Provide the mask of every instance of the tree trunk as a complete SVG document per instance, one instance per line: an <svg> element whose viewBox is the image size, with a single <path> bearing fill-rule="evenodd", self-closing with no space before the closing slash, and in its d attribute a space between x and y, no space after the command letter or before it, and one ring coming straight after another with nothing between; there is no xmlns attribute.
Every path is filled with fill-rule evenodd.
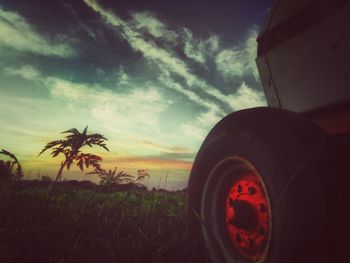
<svg viewBox="0 0 350 263"><path fill-rule="evenodd" d="M58 181L59 181L62 175L63 170L67 163L67 159L64 160L66 161L61 162L61 165L58 171L54 182L51 188L48 196L47 203L49 203L50 202L52 197L54 193L55 188L56 189Z"/></svg>
<svg viewBox="0 0 350 263"><path fill-rule="evenodd" d="M67 163L67 159L63 162L61 162L61 165L59 171L57 173L55 181L55 185L61 178L63 170Z"/></svg>

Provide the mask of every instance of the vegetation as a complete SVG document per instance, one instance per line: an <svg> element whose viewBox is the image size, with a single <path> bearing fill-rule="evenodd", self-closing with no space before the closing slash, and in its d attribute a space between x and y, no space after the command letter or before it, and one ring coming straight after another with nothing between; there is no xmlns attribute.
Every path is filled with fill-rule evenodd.
<svg viewBox="0 0 350 263"><path fill-rule="evenodd" d="M11 159L7 161L1 160L0 161L0 180L7 180L11 179L20 180L23 176L22 168L18 160L15 155L3 149L0 153L2 155L4 155Z"/></svg>
<svg viewBox="0 0 350 263"><path fill-rule="evenodd" d="M0 160L0 262L119 262L207 262L198 252L197 245L189 238L185 217L185 192L147 191L141 184L142 180L150 176L146 170L138 170L136 177L118 170L105 170L101 166L102 157L93 154L80 152L82 147L96 145L108 150L104 142L106 138L99 134L87 134L87 126L81 134L77 129L68 130L65 139L49 142L39 154L40 155L51 148L53 158L60 154L64 156L54 181L49 176L43 176L41 181L27 181L21 180L23 176L22 167L14 154L4 150L0 151L9 161ZM88 181L60 181L65 167L69 169L74 162L81 169L92 167L93 173L100 177L100 184L96 185Z"/></svg>
<svg viewBox="0 0 350 263"><path fill-rule="evenodd" d="M81 134L76 128L74 128L61 133L68 133L64 140L57 140L49 142L39 154L38 157L47 150L52 149L51 156L55 157L61 154L65 157L61 164L56 176L56 181L60 180L62 175L63 170L65 167L69 170L72 165L75 161L77 165L83 172L84 166L87 168L91 166L97 171L101 170L100 163L99 163L102 159L100 156L89 153L83 153L79 150L83 147L86 146L92 147L94 145L100 146L106 150L109 151L104 141L107 140L105 137L97 133L88 135L87 132L88 126L86 126Z"/></svg>
<svg viewBox="0 0 350 263"><path fill-rule="evenodd" d="M55 200L42 215L41 209L45 204L49 189L45 186L22 188L23 199L13 199L3 191L0 192L1 201L0 206L0 262L195 262L195 249L188 250L192 246L187 238L187 230L185 218L185 192L172 193L156 191L152 192L132 190L111 192L107 191L99 191L91 198L95 191L77 187L58 186L55 195Z"/></svg>

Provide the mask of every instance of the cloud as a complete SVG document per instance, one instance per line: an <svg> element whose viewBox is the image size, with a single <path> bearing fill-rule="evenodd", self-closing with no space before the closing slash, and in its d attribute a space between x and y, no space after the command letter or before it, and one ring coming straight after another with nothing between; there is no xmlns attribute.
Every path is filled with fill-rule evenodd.
<svg viewBox="0 0 350 263"><path fill-rule="evenodd" d="M0 7L0 46L2 46L13 49L23 52L29 52L49 56L68 57L74 55L75 51L66 43L64 43L60 40L55 42L50 41L41 34L35 31L32 25L27 22L25 18L18 14L10 11L6 11Z"/></svg>
<svg viewBox="0 0 350 263"><path fill-rule="evenodd" d="M180 127L179 132L183 134L185 136L191 138L195 138L193 139L198 140L201 142L205 137L207 133L207 132L204 128L200 128L199 126L193 124L189 124L185 123L187 124L181 124Z"/></svg>
<svg viewBox="0 0 350 263"><path fill-rule="evenodd" d="M208 82L192 73L188 65L174 53L166 49L157 46L156 42L149 40L144 40L141 33L133 27L134 25L122 19L111 11L103 8L93 0L84 0L88 5L101 15L105 22L116 27L124 38L135 51L142 53L144 57L157 63L159 69L163 74L159 77L159 81L167 87L185 95L187 98L201 106L204 106L217 116L222 116L225 114L213 102L205 100L193 90L197 89L227 104L232 110L236 110L245 106L249 107L265 103L260 97L260 93L247 87L243 87L237 90L234 94L228 95L224 94L218 89L207 83ZM239 76L243 76L247 74L257 75L253 57L255 53L256 46L255 41L257 34L257 29L252 29L249 33L243 48L236 47L231 50L224 50L218 53L216 59L216 63L219 71L226 77ZM188 55L196 57L198 62L205 61L205 57L218 51L219 42L215 36L205 41L194 40L192 33L188 30L184 29L187 46ZM137 21L139 28L145 27L153 36L160 37L164 31L168 30L164 24L159 21L148 12L135 14L133 22ZM183 78L186 83L185 87L172 80L171 73ZM196 129L185 125L182 129L188 134L192 133ZM252 99L247 97L248 94L253 95ZM242 98L241 102L237 101ZM149 25L145 25L148 21ZM194 50L198 51L196 54Z"/></svg>
<svg viewBox="0 0 350 263"><path fill-rule="evenodd" d="M156 63L161 71L163 69L184 79L188 88L194 89L195 88L199 88L204 92L228 104L226 95L221 93L219 90L206 83L206 81L193 74L186 63L182 60L173 52L158 46L155 41L143 39L141 33L134 29L132 25L119 17L110 10L103 9L95 0L84 0L84 2L100 15L106 23L115 27L122 36L136 52L140 52L146 58Z"/></svg>
<svg viewBox="0 0 350 263"><path fill-rule="evenodd" d="M226 114L225 114L213 107L207 109L209 110L199 113L195 120L188 123L180 124L180 132L185 136L194 140L200 143L203 141L209 130L213 128L215 124L219 122ZM228 95L226 99L233 111L249 108L261 106L266 106L266 100L264 94L260 91L250 88L244 81L234 94Z"/></svg>
<svg viewBox="0 0 350 263"><path fill-rule="evenodd" d="M200 113L197 117L196 120L199 126L207 128L207 129L213 127L223 116L218 114L218 112L212 110L208 110L210 111Z"/></svg>
<svg viewBox="0 0 350 263"><path fill-rule="evenodd" d="M125 70L123 66L119 66L121 67L117 70L116 75L117 83L120 84L128 84L129 82L129 77L127 73L126 74Z"/></svg>
<svg viewBox="0 0 350 263"><path fill-rule="evenodd" d="M246 41L245 51L247 55L247 68L250 69L251 74L258 80L259 78L259 76L256 63L255 61L257 56L257 39L259 32L258 33L258 28L254 26L249 32L248 35L248 37Z"/></svg>
<svg viewBox="0 0 350 263"><path fill-rule="evenodd" d="M228 50L221 51L216 58L216 62L218 70L221 72L224 77L238 76L242 76L246 73L246 69L242 62L244 57L243 53L239 50L234 50L226 49Z"/></svg>
<svg viewBox="0 0 350 263"><path fill-rule="evenodd" d="M139 88L135 87L131 88L125 93L118 93L104 88L97 85L90 85L77 83L73 83L69 81L53 77L49 77L45 81L53 97L64 100L68 103L72 102L72 105L89 108L92 115L98 120L104 123L112 123L125 130L136 130L141 133L157 130L159 126L159 115L166 110L171 101L165 99L156 88Z"/></svg>
<svg viewBox="0 0 350 263"><path fill-rule="evenodd" d="M185 28L184 31L184 52L187 57L199 63L203 64L217 52L219 47L219 40L217 36L213 35L208 38L209 39L203 40L194 38L192 33L189 29Z"/></svg>
<svg viewBox="0 0 350 263"><path fill-rule="evenodd" d="M192 153L192 150L186 147L176 146L171 146L173 147L167 146L165 146L155 142L151 141L140 141L140 142L142 145L152 149L154 149L164 153L179 154L185 154Z"/></svg>
<svg viewBox="0 0 350 263"><path fill-rule="evenodd" d="M266 99L264 93L255 89L248 87L248 86L244 81L241 85L233 95L228 96L228 100L230 101L231 106L235 111L247 108L249 108L261 106L266 106Z"/></svg>
<svg viewBox="0 0 350 263"><path fill-rule="evenodd" d="M166 41L175 41L178 36L178 35L175 31L168 29L168 26L158 19L157 19L155 14L147 11L143 11L145 12L141 12L133 13L132 16L133 20L131 23L134 27L137 30L142 32L143 31L147 33L156 38L160 38Z"/></svg>
<svg viewBox="0 0 350 263"><path fill-rule="evenodd" d="M80 101L80 103L84 103L88 101L89 102L93 100L97 94L96 95L94 89L90 88L85 84L75 83L62 79L54 77L48 77L42 80L46 85L50 92L53 97L62 99L68 102L73 101Z"/></svg>
<svg viewBox="0 0 350 263"><path fill-rule="evenodd" d="M191 30L187 28L182 28L170 29L170 27L158 18L154 13L146 11L141 12L136 12L132 14L133 22L132 20L129 24L133 29L141 34L145 38L151 36L156 39L160 39L164 42L167 42L172 48L181 47L184 53L188 58L193 60L201 64L205 63L209 57L213 56L219 47L219 38L215 35L210 36L208 39L202 40L204 39L195 38Z"/></svg>
<svg viewBox="0 0 350 263"><path fill-rule="evenodd" d="M205 99L200 96L195 92L190 90L185 89L185 88L173 79L167 71L163 69L162 72L164 73L160 75L158 79L159 80L161 84L170 89L174 90L183 95L188 99L193 102L200 106L213 111L220 112L220 114L224 114L224 112L220 110L220 109L217 104L216 104L211 101Z"/></svg>
<svg viewBox="0 0 350 263"><path fill-rule="evenodd" d="M58 124L57 117L60 113L56 105L49 101L36 97L31 97L32 94L24 94L20 93L15 89L19 87L15 84L10 84L3 90L0 84L0 135L1 147L2 147L16 153L21 160L28 158L34 158L49 139L47 135L51 132L56 134L59 125L64 125L62 122ZM15 95L6 94L6 89L17 91ZM19 96L20 94L24 96Z"/></svg>
<svg viewBox="0 0 350 263"><path fill-rule="evenodd" d="M4 73L8 75L14 76L18 76L25 79L31 80L35 80L39 78L41 74L37 69L29 65L24 65L19 68L14 68L8 67L4 69Z"/></svg>
<svg viewBox="0 0 350 263"><path fill-rule="evenodd" d="M23 66L17 69L15 68L7 68L4 70L5 74L19 76L34 81L47 88L52 98L58 100L62 101L71 108L88 110L95 119L105 124L117 125L127 132L133 130L141 133L159 130L159 120L160 116L168 107L173 102L163 97L157 88L153 87L144 88L140 88L136 86L129 86L126 92L120 93L103 87L97 84L78 83L69 81L61 78L50 76L44 77L39 70L31 66Z"/></svg>
<svg viewBox="0 0 350 263"><path fill-rule="evenodd" d="M256 44L256 40L258 33L257 29L255 27L250 30L246 39L242 46L236 46L232 48L223 50L218 53L215 60L217 68L224 78L229 79L250 75L254 76L257 81L258 77L258 73L257 68L255 62L257 46Z"/></svg>

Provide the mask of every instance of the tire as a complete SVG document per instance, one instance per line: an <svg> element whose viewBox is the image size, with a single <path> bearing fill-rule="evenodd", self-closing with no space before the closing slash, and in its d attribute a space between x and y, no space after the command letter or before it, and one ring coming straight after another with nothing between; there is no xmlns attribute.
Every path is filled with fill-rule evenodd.
<svg viewBox="0 0 350 263"><path fill-rule="evenodd" d="M271 108L255 108L235 112L222 119L210 132L203 143L195 159L191 173L188 188L188 212L190 233L199 240L212 262L228 262L241 263L254 262L285 263L338 262L336 250L338 246L337 230L338 208L337 182L327 155L327 135L315 124L295 113Z"/></svg>

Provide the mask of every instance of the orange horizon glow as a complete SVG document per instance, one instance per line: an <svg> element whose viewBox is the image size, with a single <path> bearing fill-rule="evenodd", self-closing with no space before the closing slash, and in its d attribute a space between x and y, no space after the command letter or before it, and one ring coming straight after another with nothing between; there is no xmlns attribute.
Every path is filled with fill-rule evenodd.
<svg viewBox="0 0 350 263"><path fill-rule="evenodd" d="M123 156L113 157L108 157L101 155L102 159L101 164L102 168L107 169L111 169L115 167L122 169L135 169L158 170L179 170L190 171L192 167L193 163L192 161L164 159L152 157ZM52 159L50 155L46 155L45 157L41 157L22 161L22 164L25 170L37 169L49 172L54 171L58 168L62 160L63 155ZM71 170L77 170L73 165Z"/></svg>

